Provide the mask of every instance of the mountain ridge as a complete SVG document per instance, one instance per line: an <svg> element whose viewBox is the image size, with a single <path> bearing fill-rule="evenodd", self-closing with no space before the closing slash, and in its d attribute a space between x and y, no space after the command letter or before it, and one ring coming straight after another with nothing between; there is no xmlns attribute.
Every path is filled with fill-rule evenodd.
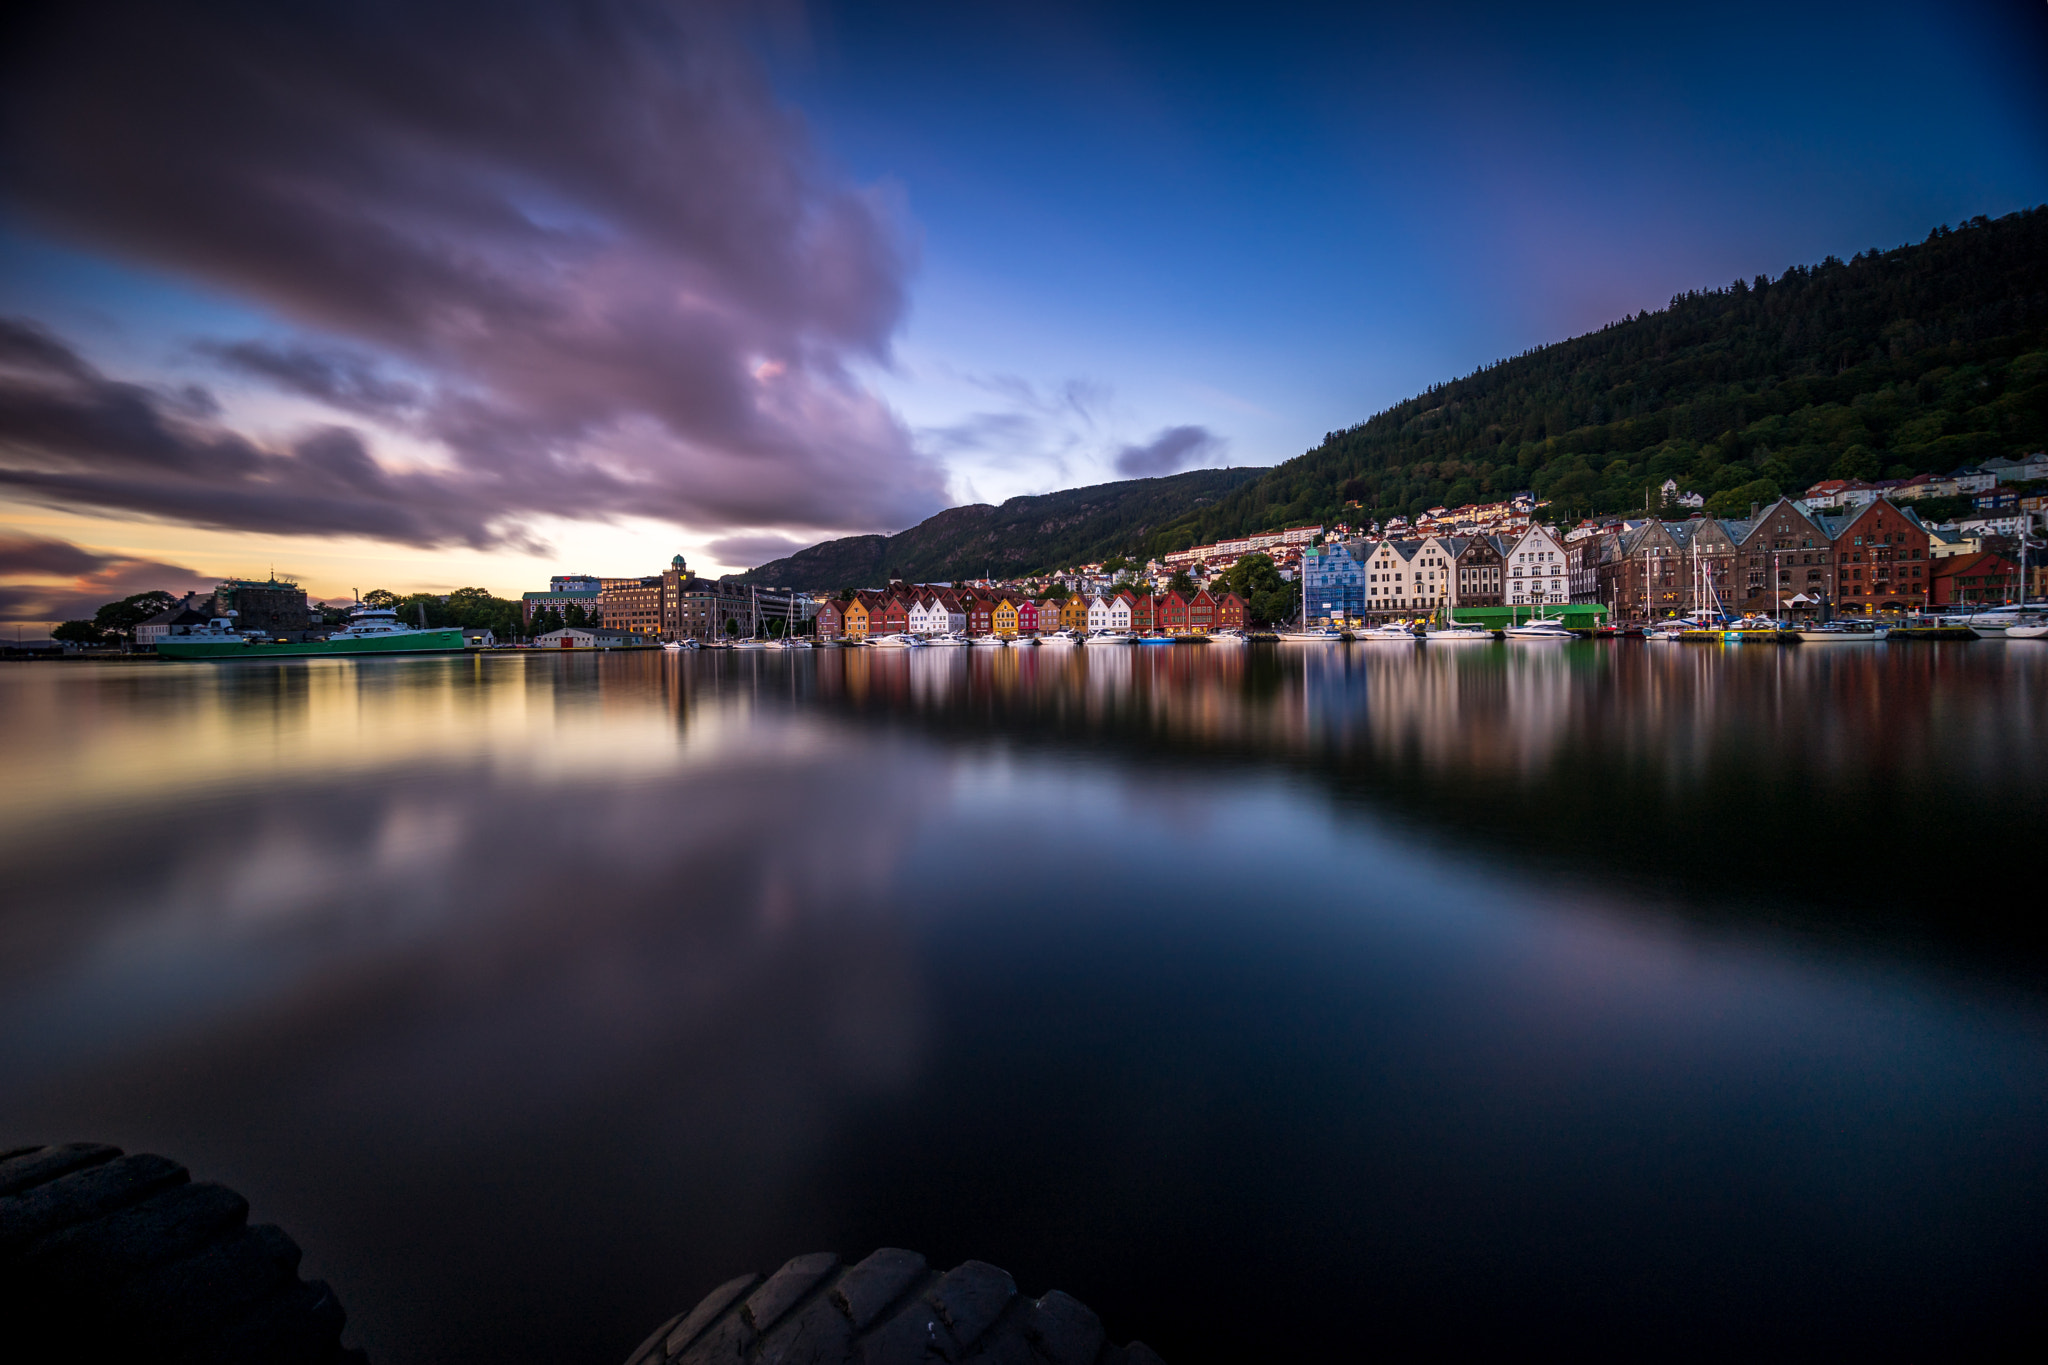
<svg viewBox="0 0 2048 1365"><path fill-rule="evenodd" d="M1189 470L1179 474L1113 482L1009 499L1000 504L975 503L949 508L895 535L870 534L826 541L745 572L725 577L733 581L814 591L883 585L890 577L914 581L955 581L989 575L1016 576L1109 557L1139 542L1156 526L1196 509L1267 473L1264 467Z"/></svg>

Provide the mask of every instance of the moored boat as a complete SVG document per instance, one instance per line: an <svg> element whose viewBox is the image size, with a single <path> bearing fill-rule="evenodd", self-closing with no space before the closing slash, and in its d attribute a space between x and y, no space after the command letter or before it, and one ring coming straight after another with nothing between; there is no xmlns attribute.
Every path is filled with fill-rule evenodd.
<svg viewBox="0 0 2048 1365"><path fill-rule="evenodd" d="M1408 623L1389 622L1378 625L1362 628L1352 632L1353 639L1360 641L1375 641L1414 644L1421 638L1415 628Z"/></svg>
<svg viewBox="0 0 2048 1365"><path fill-rule="evenodd" d="M869 637L868 643L871 647L892 649L899 648L922 648L926 646L925 638L919 636L898 632Z"/></svg>
<svg viewBox="0 0 2048 1365"><path fill-rule="evenodd" d="M1121 646L1133 644L1135 638L1130 631L1118 629L1105 629L1092 632L1082 642L1089 646Z"/></svg>
<svg viewBox="0 0 2048 1365"><path fill-rule="evenodd" d="M1430 630L1424 638L1432 644L1477 643L1490 643L1498 638L1495 632L1484 627L1470 624L1454 624Z"/></svg>
<svg viewBox="0 0 2048 1365"><path fill-rule="evenodd" d="M274 639L261 632L236 632L232 616L213 619L207 630L181 636L167 636L157 644L158 656L179 659L224 660L276 657L315 657L462 652L465 642L461 628L414 628L399 620L394 609L359 606L352 611L349 625L321 639L291 641Z"/></svg>
<svg viewBox="0 0 2048 1365"><path fill-rule="evenodd" d="M1571 641L1577 638L1572 631L1556 620L1548 619L1535 619L1506 627L1503 633L1510 639L1533 640Z"/></svg>
<svg viewBox="0 0 2048 1365"><path fill-rule="evenodd" d="M1289 643L1322 643L1341 642L1344 638L1343 634L1337 630L1325 628L1317 629L1305 629L1279 632L1278 637L1281 641Z"/></svg>

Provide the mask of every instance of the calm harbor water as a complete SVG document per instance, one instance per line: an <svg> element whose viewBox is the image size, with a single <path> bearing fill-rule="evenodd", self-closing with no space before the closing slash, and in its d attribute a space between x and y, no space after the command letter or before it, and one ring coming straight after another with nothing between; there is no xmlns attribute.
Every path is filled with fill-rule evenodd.
<svg viewBox="0 0 2048 1365"><path fill-rule="evenodd" d="M606 656L528 655L247 665L24 665L0 669L0 1141L95 1139L166 1153L240 1189L303 1244L375 1361L610 1362L716 1282L803 1251L898 1246L1005 1265L1030 1292L1063 1287L1177 1364L1495 1349L1625 1355L1952 1356L2041 1330L2048 1269L2048 932L2040 906L2048 747L2048 645L1990 641L1965 646L1697 647L1626 644Z"/></svg>

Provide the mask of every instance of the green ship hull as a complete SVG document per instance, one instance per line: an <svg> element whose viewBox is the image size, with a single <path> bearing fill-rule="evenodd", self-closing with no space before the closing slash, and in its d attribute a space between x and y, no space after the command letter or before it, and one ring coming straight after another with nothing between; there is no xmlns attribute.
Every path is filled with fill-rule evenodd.
<svg viewBox="0 0 2048 1365"><path fill-rule="evenodd" d="M384 637L288 642L166 638L158 643L157 652L162 658L228 660L285 657L316 657L382 655L459 652L466 647L460 628L412 632Z"/></svg>

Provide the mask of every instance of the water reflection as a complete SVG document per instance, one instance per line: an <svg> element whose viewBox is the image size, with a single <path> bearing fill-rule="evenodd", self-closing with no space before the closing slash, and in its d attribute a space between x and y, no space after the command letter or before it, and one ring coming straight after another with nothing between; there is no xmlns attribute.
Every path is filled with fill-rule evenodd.
<svg viewBox="0 0 2048 1365"><path fill-rule="evenodd" d="M0 727L13 780L0 795L0 1081L6 1138L94 1137L163 1150L244 1188L307 1243L378 1359L611 1359L703 1286L799 1249L897 1244L1003 1262L1034 1286L1062 1284L1178 1361L1346 1355L1338 1335L1369 1312L1391 1339L1744 1347L1947 1344L2024 1327L2048 1252L2048 1038L2039 1001L2023 861L1961 855L2024 840L2041 805L2045 651L1994 645L1852 652L1625 647L864 651L686 657L477 657L236 667L20 666L0 673ZM1828 932L1788 940L1781 925L1802 912ZM1921 950L1965 928L1960 957Z"/></svg>

